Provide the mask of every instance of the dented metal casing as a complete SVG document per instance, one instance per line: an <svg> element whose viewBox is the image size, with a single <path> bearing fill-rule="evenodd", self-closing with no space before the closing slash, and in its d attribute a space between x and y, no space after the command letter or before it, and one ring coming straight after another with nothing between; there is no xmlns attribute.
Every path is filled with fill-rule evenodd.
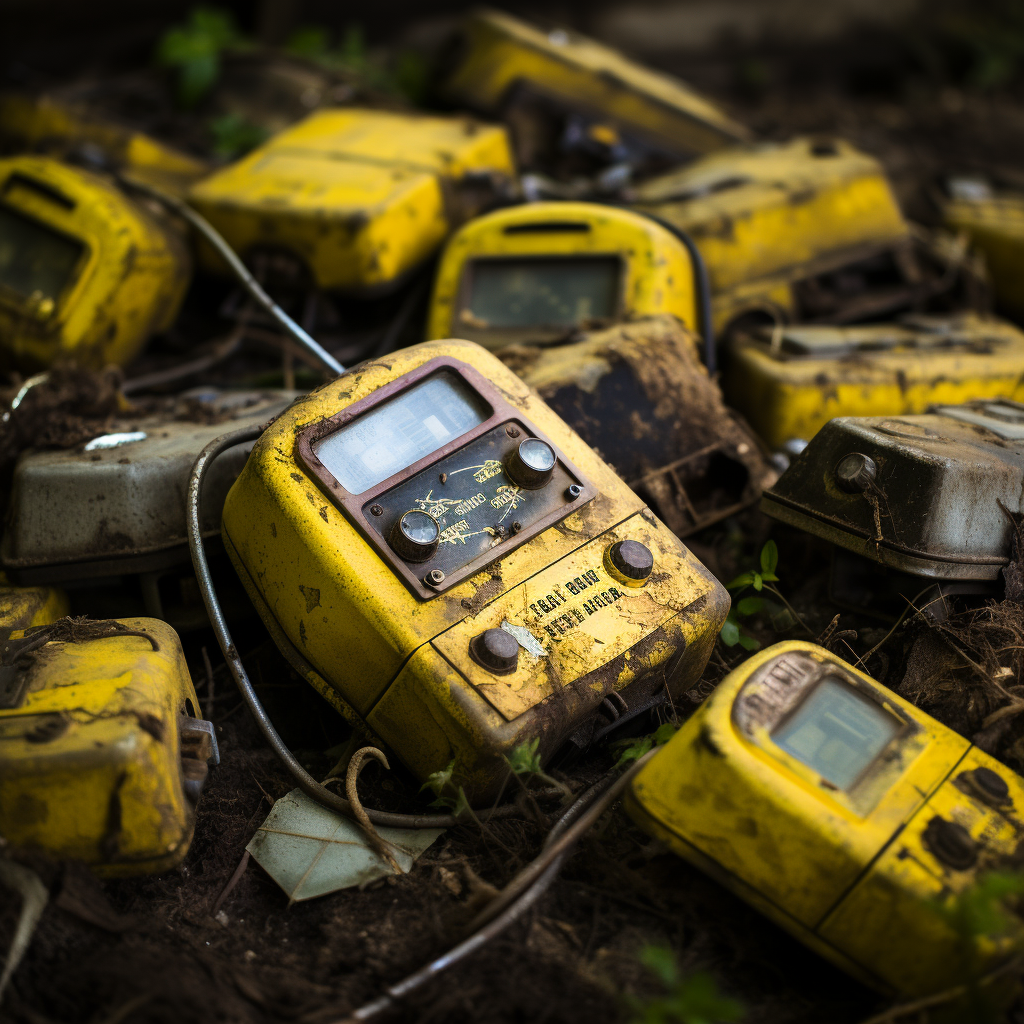
<svg viewBox="0 0 1024 1024"><path fill-rule="evenodd" d="M11 847L41 851L54 860L79 859L105 878L165 871L182 861L191 840L195 806L207 774L207 760L217 761L213 726L196 718L198 703L177 634L162 621L144 618L88 622L66 619L49 627L7 635L0 660L0 834Z"/></svg>
<svg viewBox="0 0 1024 1024"><path fill-rule="evenodd" d="M566 344L548 347L519 345L502 349L497 356L540 395L640 495L677 536L686 536L755 502L776 476L757 441L729 409L697 354L698 341L672 316L642 318L606 329L580 333Z"/></svg>
<svg viewBox="0 0 1024 1024"><path fill-rule="evenodd" d="M802 137L786 143L758 143L714 152L677 170L644 182L633 191L632 207L658 216L691 235L704 260L711 281L714 331L723 334L735 320L752 312L783 323L802 319L797 287L800 282L892 250L909 255L910 233L880 162L843 141Z"/></svg>
<svg viewBox="0 0 1024 1024"><path fill-rule="evenodd" d="M281 254L297 262L311 285L328 291L381 292L400 283L435 251L453 229L508 193L515 171L505 129L463 117L442 117L353 108L320 110L276 136L244 158L193 186L189 199L245 260L262 251ZM210 270L224 275L228 269L211 247L200 245L200 261Z"/></svg>
<svg viewBox="0 0 1024 1024"><path fill-rule="evenodd" d="M483 8L469 15L462 24L454 68L441 87L449 98L491 115L500 115L522 100L543 101L557 110L581 115L595 123L611 126L628 139L673 158L687 158L750 138L750 132L678 79L637 64L616 51L577 33L561 29L546 33L506 13Z"/></svg>
<svg viewBox="0 0 1024 1024"><path fill-rule="evenodd" d="M742 413L771 449L779 450L790 440L810 440L825 423L838 416L919 414L935 403L955 403L990 397L1024 399L1024 332L1002 320L967 313L951 316L907 316L899 322L853 326L807 325L759 328L738 332L730 339L722 388L730 404Z"/></svg>
<svg viewBox="0 0 1024 1024"><path fill-rule="evenodd" d="M895 570L937 581L997 581L1010 559L1013 528L1008 513L1024 512L1024 405L1004 399L996 399L936 408L926 415L834 419L825 425L773 486L765 491L761 507L767 514Z"/></svg>
<svg viewBox="0 0 1024 1024"><path fill-rule="evenodd" d="M723 588L602 460L516 376L475 343L450 341L425 343L361 365L296 403L260 438L224 504L224 545L275 641L299 672L349 719L390 748L421 781L454 762L455 780L471 798L493 793L508 774L504 757L522 743L536 739L545 762L571 737L582 747L600 726L643 706L664 691L681 693L701 674L730 603ZM442 377L463 381L484 403L480 425L358 495L347 490L314 454L329 439L421 385ZM437 553L421 563L406 562L388 545L405 507L436 515L441 533ZM524 438L542 439L558 454L551 483L528 491L511 482L506 460ZM636 540L653 554L653 572L641 587L625 584L607 560L612 543ZM479 661L470 646L489 629L516 636L512 672L497 675ZM447 567L431 583L431 565Z"/></svg>
<svg viewBox="0 0 1024 1024"><path fill-rule="evenodd" d="M183 238L161 215L130 199L103 177L46 157L24 156L0 160L0 364L33 370L64 360L95 370L110 364L124 365L136 357L149 335L168 328L176 316L190 278L191 263Z"/></svg>
<svg viewBox="0 0 1024 1024"><path fill-rule="evenodd" d="M698 711L636 777L624 800L628 812L642 827L744 899L813 950L864 983L886 992L914 998L945 990L987 973L1019 951L1024 932L973 935L967 952L948 915L954 900L989 871L1008 865L1024 835L1019 813L1024 804L1024 779L934 719L821 647L789 640L755 654L727 676Z"/></svg>
<svg viewBox="0 0 1024 1024"><path fill-rule="evenodd" d="M461 228L445 246L435 281L427 326L428 338L465 337L491 349L521 342L546 342L565 337L573 329L662 313L672 314L693 331L698 329L697 291L692 260L683 243L657 222L631 211L593 203L552 201L508 207L477 218ZM523 306L549 315L528 316L519 310ZM565 276L560 286L553 275Z"/></svg>
<svg viewBox="0 0 1024 1024"><path fill-rule="evenodd" d="M9 152L30 152L117 171L122 176L158 187L183 198L189 186L210 172L208 164L159 140L90 111L87 104L55 93L34 94L12 91L0 92L0 147Z"/></svg>
<svg viewBox="0 0 1024 1024"><path fill-rule="evenodd" d="M265 423L285 409L298 393L289 391L237 392L197 389L180 396L168 410L113 421L109 432L74 449L24 452L15 466L7 519L0 547L0 566L16 582L27 585L81 581L154 571L189 562L185 509L189 477L194 460L209 442L229 430ZM200 522L205 536L217 536L224 497L244 463L250 447L242 445L221 455L210 467Z"/></svg>

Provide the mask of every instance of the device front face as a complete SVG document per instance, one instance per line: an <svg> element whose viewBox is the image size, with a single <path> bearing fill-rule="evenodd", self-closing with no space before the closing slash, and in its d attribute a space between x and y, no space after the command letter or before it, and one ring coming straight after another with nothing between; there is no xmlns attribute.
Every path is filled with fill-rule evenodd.
<svg viewBox="0 0 1024 1024"><path fill-rule="evenodd" d="M732 338L723 389L732 405L739 409L771 448L778 450L791 439L809 441L828 420L842 416L869 416L923 413L934 403L952 404L986 396L1024 398L1024 385L1019 368L1024 364L1024 334L1008 322L969 315L950 317L907 317L903 322L852 327L818 326L791 326L777 332L767 328L739 334Z"/></svg>
<svg viewBox="0 0 1024 1024"><path fill-rule="evenodd" d="M486 215L465 226L447 245L437 276L428 327L429 337L464 336L492 349L516 342L555 340L578 328L605 324L641 314L672 313L692 329L697 329L692 265L683 244L662 227L636 214L588 203L550 202L529 204Z"/></svg>
<svg viewBox="0 0 1024 1024"><path fill-rule="evenodd" d="M626 693L613 715L667 687L674 694L701 672L728 604L723 589L610 469L514 375L480 347L466 342L428 343L359 367L292 406L260 439L225 504L223 533L229 554L275 639L301 672L342 710L365 724L422 778L456 760L469 792L485 793L507 768L501 757L522 741L540 737L544 757L593 717L609 692Z"/></svg>
<svg viewBox="0 0 1024 1024"><path fill-rule="evenodd" d="M128 619L69 626L31 654L4 665L0 680L0 832L15 846L42 848L54 857L80 859L105 876L164 871L183 859L190 841L196 801L205 778L205 760L213 755L212 726L195 722L198 703L177 635L167 624L153 619ZM21 642L18 632L7 640L8 653Z"/></svg>
<svg viewBox="0 0 1024 1024"><path fill-rule="evenodd" d="M7 360L28 367L38 367L64 355L95 369L110 363L123 364L135 355L149 333L165 327L174 316L188 282L189 264L182 240L101 178L43 157L19 157L0 161L0 321Z"/></svg>
<svg viewBox="0 0 1024 1024"><path fill-rule="evenodd" d="M1024 476L1024 439L1010 436L1020 431L1016 403L969 403L960 414L838 419L828 422L765 495L761 505L768 514L905 573L938 580L997 580L1009 559L1012 529L1002 509L1019 510ZM984 415L987 404L1009 410L1000 418Z"/></svg>

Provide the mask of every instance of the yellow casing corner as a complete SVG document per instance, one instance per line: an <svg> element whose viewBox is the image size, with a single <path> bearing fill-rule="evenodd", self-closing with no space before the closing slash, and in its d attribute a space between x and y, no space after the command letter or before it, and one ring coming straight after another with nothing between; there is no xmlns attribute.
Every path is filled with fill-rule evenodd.
<svg viewBox="0 0 1024 1024"><path fill-rule="evenodd" d="M0 282L0 361L33 370L61 361L70 361L96 370L110 364L125 365L136 356L150 334L168 328L177 314L190 278L191 264L183 238L154 212L131 200L103 177L46 157L23 156L0 160L0 205L17 217L25 218L54 234L75 240L82 251L58 295L24 295Z"/></svg>
<svg viewBox="0 0 1024 1024"><path fill-rule="evenodd" d="M516 174L505 128L482 124L467 117L441 117L352 108L317 111L238 161L192 187L190 199L242 257L259 248L284 251L301 261L316 287L329 290L373 291L393 285L432 254L453 228L478 211L472 199L472 181L484 176L507 182ZM209 246L199 245L201 263L213 272L226 273L224 262ZM464 181L471 185L465 195L460 190Z"/></svg>
<svg viewBox="0 0 1024 1024"><path fill-rule="evenodd" d="M981 965L982 972L1009 956L1024 936L978 938L976 963L970 965L943 909L983 873L1014 852L1024 832L1016 816L998 811L959 788L963 772L980 766L993 770L1007 783L1015 808L1024 807L1024 780L942 724L819 646L790 640L755 654L727 676L698 711L636 777L625 799L627 811L643 828L757 908L812 949L863 982L882 991L915 998L965 981L968 971ZM891 754L880 755L870 799L860 805L845 793L823 783L818 774L772 742L763 727L753 740L742 734L733 719L733 705L742 688L758 670L792 651L837 668L913 728L910 739ZM974 868L954 871L936 858L921 837L936 814L951 819L985 847Z"/></svg>
<svg viewBox="0 0 1024 1024"><path fill-rule="evenodd" d="M27 669L27 691L18 707L0 710L0 834L14 847L43 849L51 858L82 860L105 878L159 872L180 863L189 848L194 822L193 807L183 791L179 715L194 715L198 703L177 634L165 623L157 619L128 618L117 621L130 630L146 634L44 644L35 654Z"/></svg>
<svg viewBox="0 0 1024 1024"><path fill-rule="evenodd" d="M341 712L392 749L421 780L456 760L458 780L472 796L492 790L508 772L502 757L525 740L539 738L541 756L548 757L612 690L632 693L681 692L699 678L728 609L729 598L719 583L606 465L532 391L493 356L472 342L448 340L421 344L363 364L297 402L262 435L225 502L222 533L230 558L275 640L296 669ZM598 491L598 497L459 584L427 601L408 589L296 459L296 435L440 355L450 357L478 371L537 429L552 439ZM529 630L547 649L543 658L522 651L513 675L494 676L469 657L469 639L508 620ZM655 573L643 588L622 587L604 568L604 551L611 542L628 537L646 544L654 554ZM591 573L578 600L567 583Z"/></svg>
<svg viewBox="0 0 1024 1024"><path fill-rule="evenodd" d="M506 13L485 8L471 14L462 25L462 58L442 88L452 99L488 113L497 115L519 87L595 118L666 153L686 158L750 138L750 132L678 79L637 64L616 51L581 35L563 30L546 33Z"/></svg>
<svg viewBox="0 0 1024 1024"><path fill-rule="evenodd" d="M834 270L855 260L869 257L892 245L909 242L909 231L880 162L843 141L797 138L787 143L765 143L721 150L636 187L633 207L657 215L690 234L702 255L711 281L714 330L722 334L731 322L749 311L767 312L783 322L793 320L796 309L791 285L804 278Z"/></svg>
<svg viewBox="0 0 1024 1024"><path fill-rule="evenodd" d="M674 315L692 331L700 331L693 264L684 244L667 229L647 217L625 210L593 203L553 201L532 203L494 211L465 224L448 242L439 264L428 319L428 337L432 339L459 335L492 349L519 341L537 339L547 327L491 329L474 324L472 317L463 315L469 296L467 279L475 261L513 257L547 259L560 257L609 256L619 259L622 268L617 320L668 313ZM564 335L565 328L552 333Z"/></svg>
<svg viewBox="0 0 1024 1024"><path fill-rule="evenodd" d="M25 587L11 585L4 573L0 572L0 634L49 624L69 614L70 608L67 594L59 588L47 586Z"/></svg>
<svg viewBox="0 0 1024 1024"><path fill-rule="evenodd" d="M835 417L893 415L923 413L933 404L958 404L968 400L1001 397L1024 401L1024 332L1008 322L967 313L948 318L930 318L928 327L896 323L849 327L805 326L784 330L780 350L774 352L765 332L757 337L740 333L731 340L722 390L730 404L740 411L769 447L778 450L788 439L810 440L824 424ZM797 355L784 350L789 333L800 340L805 351Z"/></svg>

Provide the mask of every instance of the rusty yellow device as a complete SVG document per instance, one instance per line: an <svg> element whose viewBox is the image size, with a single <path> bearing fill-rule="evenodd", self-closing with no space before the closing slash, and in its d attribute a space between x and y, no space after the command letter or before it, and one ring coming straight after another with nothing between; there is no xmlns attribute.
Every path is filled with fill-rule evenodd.
<svg viewBox="0 0 1024 1024"><path fill-rule="evenodd" d="M37 629L8 633L0 652L0 835L13 847L42 850L52 858L81 860L105 877L163 871L182 861L191 840L195 806L207 774L207 761L216 762L216 740L211 724L197 718L198 703L177 635L167 624L153 619L89 621L63 619Z"/></svg>
<svg viewBox="0 0 1024 1024"><path fill-rule="evenodd" d="M576 33L558 29L546 33L506 13L487 9L472 13L463 23L456 66L442 87L453 100L492 115L504 114L512 104L535 101L562 111L580 114L595 124L676 159L706 153L749 138L751 133L678 79L641 66L609 48Z"/></svg>
<svg viewBox="0 0 1024 1024"><path fill-rule="evenodd" d="M951 182L952 197L945 206L943 216L946 226L954 231L966 233L975 247L983 254L998 307L1017 318L1024 313L1024 286L1021 271L1024 266L1024 193L996 191L985 181L964 180Z"/></svg>
<svg viewBox="0 0 1024 1024"><path fill-rule="evenodd" d="M692 330L699 329L698 296L692 259L683 242L664 226L631 211L593 203L552 201L523 204L495 211L471 221L453 236L443 252L435 283L428 324L429 338L465 337L493 350L515 342L550 341L560 338L576 328L670 312Z"/></svg>
<svg viewBox="0 0 1024 1024"><path fill-rule="evenodd" d="M725 678L703 706L635 778L625 803L636 822L835 964L874 988L913 997L948 989L1011 958L1024 935L974 937L974 950L966 950L943 910L986 872L1010 861L1024 836L1019 813L1024 804L1024 780L971 743L823 648L790 640L754 655Z"/></svg>
<svg viewBox="0 0 1024 1024"><path fill-rule="evenodd" d="M312 285L327 290L374 292L394 286L432 254L451 231L508 190L515 172L506 133L503 127L482 124L467 117L440 117L351 108L318 111L237 162L197 184L190 192L191 201L239 254L248 259L261 250L285 255L299 266ZM210 249L200 248L201 257L213 272L224 273L223 261Z"/></svg>
<svg viewBox="0 0 1024 1024"><path fill-rule="evenodd" d="M455 779L471 798L493 792L508 775L504 757L523 742L537 740L545 761L567 744L583 748L610 726L685 690L702 672L730 603L724 589L628 487L527 386L484 349L470 342L449 340L416 346L361 365L291 406L259 439L224 505L223 536L229 555L276 642L298 671L348 718L389 747L422 780L454 762Z"/></svg>
<svg viewBox="0 0 1024 1024"><path fill-rule="evenodd" d="M56 587L30 587L12 586L4 573L0 573L0 633L29 629L33 627L47 625L69 614L69 605L67 595Z"/></svg>
<svg viewBox="0 0 1024 1024"><path fill-rule="evenodd" d="M95 370L109 364L124 365L137 355L148 336L170 326L181 304L190 276L190 262L183 238L157 214L130 199L103 177L45 157L26 156L0 160L0 361L29 370L67 360Z"/></svg>
<svg viewBox="0 0 1024 1024"><path fill-rule="evenodd" d="M649 180L635 189L632 204L636 209L655 214L691 235L707 265L712 291L715 332L722 335L738 317L757 312L778 323L808 319L801 303L800 283L894 250L898 263L910 241L909 232L880 162L840 140L799 138L786 143L766 143L725 149L702 158L681 169Z"/></svg>
<svg viewBox="0 0 1024 1024"><path fill-rule="evenodd" d="M1024 334L1017 327L995 318L963 314L954 316L907 316L901 322L855 326L803 325L739 331L730 339L722 386L728 401L744 415L770 448L778 450L795 441L808 441L834 417L894 415L923 412L933 403L955 404L972 399L1003 397L1024 400Z"/></svg>
<svg viewBox="0 0 1024 1024"><path fill-rule="evenodd" d="M174 148L153 137L91 112L85 104L51 94L35 95L12 91L0 93L0 147L9 152L30 152L114 170L126 177L150 184L182 197L190 186L212 170L204 161Z"/></svg>

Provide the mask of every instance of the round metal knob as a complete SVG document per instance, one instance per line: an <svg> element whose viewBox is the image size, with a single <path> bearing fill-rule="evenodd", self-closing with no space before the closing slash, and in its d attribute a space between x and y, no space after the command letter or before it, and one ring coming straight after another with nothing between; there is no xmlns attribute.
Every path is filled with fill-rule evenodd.
<svg viewBox="0 0 1024 1024"><path fill-rule="evenodd" d="M1009 803L1011 799L1008 784L997 772L985 767L980 767L970 771L963 773L961 777L971 791L986 803L996 807Z"/></svg>
<svg viewBox="0 0 1024 1024"><path fill-rule="evenodd" d="M505 675L515 672L518 664L519 644L515 637L502 628L493 628L487 630L470 641L470 652L472 659L494 674Z"/></svg>
<svg viewBox="0 0 1024 1024"><path fill-rule="evenodd" d="M865 491L875 480L877 473L877 466L873 459L860 453L852 453L845 456L838 464L835 471L836 482L841 489L850 493L860 493Z"/></svg>
<svg viewBox="0 0 1024 1024"><path fill-rule="evenodd" d="M440 527L435 518L425 511L415 509L406 512L395 524L390 535L390 544L399 556L409 562L421 562L430 558L436 550L440 534Z"/></svg>
<svg viewBox="0 0 1024 1024"><path fill-rule="evenodd" d="M654 561L652 552L644 544L631 540L623 540L613 544L608 551L608 558L612 567L619 574L635 585L639 585L649 578L653 570Z"/></svg>
<svg viewBox="0 0 1024 1024"><path fill-rule="evenodd" d="M938 816L931 819L922 834L923 843L937 859L955 870L967 870L975 864L978 856L978 845L961 825Z"/></svg>
<svg viewBox="0 0 1024 1024"><path fill-rule="evenodd" d="M508 459L505 467L508 475L516 485L525 489L536 489L546 485L551 478L556 462L556 456L552 447L546 442L537 438L525 438Z"/></svg>

